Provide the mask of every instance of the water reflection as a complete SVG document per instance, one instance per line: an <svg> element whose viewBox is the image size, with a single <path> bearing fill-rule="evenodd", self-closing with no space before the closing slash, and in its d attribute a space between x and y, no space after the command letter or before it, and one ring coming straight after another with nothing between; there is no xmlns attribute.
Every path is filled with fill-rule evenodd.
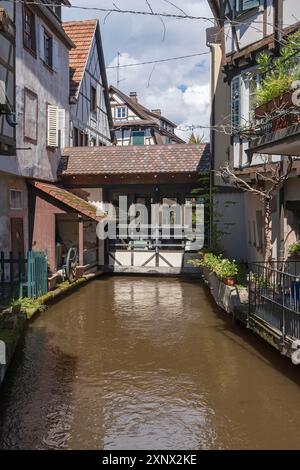
<svg viewBox="0 0 300 470"><path fill-rule="evenodd" d="M274 350L250 333L234 324L224 314L213 308L206 292L197 281L170 279L117 277L98 280L51 308L31 324L18 357L11 369L0 397L0 448L41 449L162 449L299 448L297 435L300 419L299 371Z"/></svg>

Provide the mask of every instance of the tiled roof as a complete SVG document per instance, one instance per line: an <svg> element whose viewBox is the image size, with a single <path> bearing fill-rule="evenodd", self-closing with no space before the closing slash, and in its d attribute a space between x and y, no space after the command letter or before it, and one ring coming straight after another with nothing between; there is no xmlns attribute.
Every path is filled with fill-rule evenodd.
<svg viewBox="0 0 300 470"><path fill-rule="evenodd" d="M30 181L30 184L39 190L48 195L79 213L94 220L99 220L99 214L97 217L97 211L96 207L91 204L83 199L57 185L42 182L38 181Z"/></svg>
<svg viewBox="0 0 300 470"><path fill-rule="evenodd" d="M210 151L209 144L191 145L174 144L172 145L134 146L83 147L69 148L64 149L64 155L61 160L60 171L60 175L102 175L125 174L178 173L195 173L203 171L208 171L210 167Z"/></svg>
<svg viewBox="0 0 300 470"><path fill-rule="evenodd" d="M97 20L86 20L82 21L63 22L63 27L67 35L69 36L76 46L76 48L71 50L69 54L70 66L70 97L73 98L77 96L85 69L97 24Z"/></svg>

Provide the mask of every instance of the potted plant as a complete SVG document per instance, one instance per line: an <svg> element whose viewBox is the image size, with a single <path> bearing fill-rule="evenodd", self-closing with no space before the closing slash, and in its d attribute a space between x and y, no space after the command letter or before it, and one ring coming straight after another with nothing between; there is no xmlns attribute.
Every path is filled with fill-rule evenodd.
<svg viewBox="0 0 300 470"><path fill-rule="evenodd" d="M227 285L230 286L234 286L236 283L238 272L238 267L235 261L231 261L227 259L226 259L221 260L221 261L217 267L217 271L216 273L221 280Z"/></svg>
<svg viewBox="0 0 300 470"><path fill-rule="evenodd" d="M297 242L294 242L289 246L288 251L290 257L299 257L300 255L300 241L295 241Z"/></svg>

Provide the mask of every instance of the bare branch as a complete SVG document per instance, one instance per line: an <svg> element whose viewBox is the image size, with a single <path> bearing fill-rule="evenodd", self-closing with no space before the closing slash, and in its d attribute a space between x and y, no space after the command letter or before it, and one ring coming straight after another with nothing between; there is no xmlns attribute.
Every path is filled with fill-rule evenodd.
<svg viewBox="0 0 300 470"><path fill-rule="evenodd" d="M188 16L188 14L182 9L170 1L168 0L162 0L165 2L171 5L181 12L186 16Z"/></svg>
<svg viewBox="0 0 300 470"><path fill-rule="evenodd" d="M159 16L159 20L160 20L163 26L163 31L162 42L166 41L165 40L166 32L166 26L164 21L161 16ZM145 1L148 6L151 13L154 14L154 11L149 1L150 0L145 0Z"/></svg>

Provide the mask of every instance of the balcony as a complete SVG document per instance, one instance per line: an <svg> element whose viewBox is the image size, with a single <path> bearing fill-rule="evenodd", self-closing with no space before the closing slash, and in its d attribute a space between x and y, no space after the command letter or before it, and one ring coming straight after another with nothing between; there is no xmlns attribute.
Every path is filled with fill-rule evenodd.
<svg viewBox="0 0 300 470"><path fill-rule="evenodd" d="M247 153L251 156L255 153L260 153L272 155L281 155L300 156L300 107L294 104L293 99L294 91L288 91L280 96L271 100L255 109L255 116L257 125L259 126L263 135L251 141Z"/></svg>

